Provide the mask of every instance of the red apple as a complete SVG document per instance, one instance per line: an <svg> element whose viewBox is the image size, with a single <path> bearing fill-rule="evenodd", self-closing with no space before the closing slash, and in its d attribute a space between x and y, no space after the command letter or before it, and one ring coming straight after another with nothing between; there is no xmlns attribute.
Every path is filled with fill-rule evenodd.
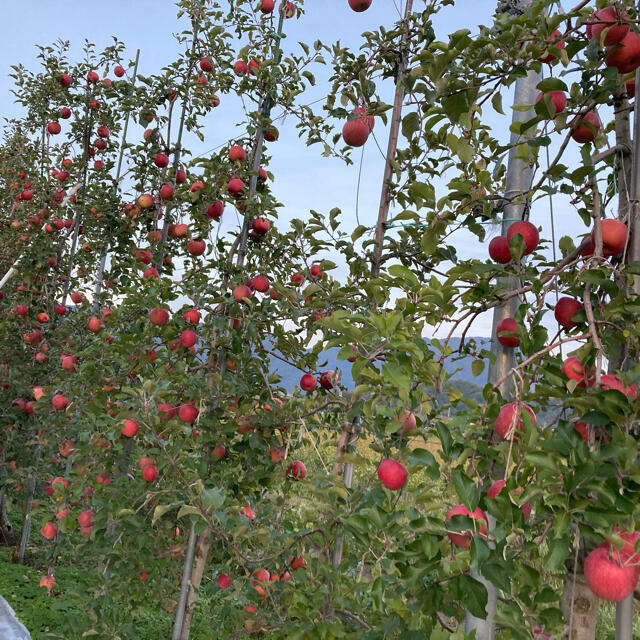
<svg viewBox="0 0 640 640"><path fill-rule="evenodd" d="M307 392L311 392L315 389L317 385L317 381L315 377L311 374L304 374L301 378L299 383L302 390Z"/></svg>
<svg viewBox="0 0 640 640"><path fill-rule="evenodd" d="M67 398L63 394L56 393L52 398L52 405L54 410L61 411L65 410L70 404Z"/></svg>
<svg viewBox="0 0 640 640"><path fill-rule="evenodd" d="M220 574L217 578L217 582L220 589L226 589L230 587L232 582L231 578L226 574Z"/></svg>
<svg viewBox="0 0 640 640"><path fill-rule="evenodd" d="M595 12L587 19L586 26L586 33L587 37L595 40L600 44L602 32L606 30L603 44L608 47L620 43L629 32L628 15L617 7L609 6Z"/></svg>
<svg viewBox="0 0 640 640"><path fill-rule="evenodd" d="M143 468L142 473L143 479L149 483L154 482L158 475L158 470L156 466L151 463Z"/></svg>
<svg viewBox="0 0 640 640"><path fill-rule="evenodd" d="M360 117L353 120L348 121L343 125L342 136L346 144L353 147L360 147L364 145L369 137L370 129L367 121L364 117Z"/></svg>
<svg viewBox="0 0 640 640"><path fill-rule="evenodd" d="M573 316L578 312L584 309L583 304L579 301L570 297L561 297L556 304L554 311L554 315L558 323L563 327L569 329L577 326L581 323L572 320Z"/></svg>
<svg viewBox="0 0 640 640"><path fill-rule="evenodd" d="M550 91L545 93L541 92L538 95L536 99L536 103L540 101L545 96L550 96L555 109L554 116L564 111L566 107L567 103L567 99L565 93L562 91L558 90L556 91Z"/></svg>
<svg viewBox="0 0 640 640"><path fill-rule="evenodd" d="M268 291L270 287L269 279L263 275L258 275L253 277L250 283L252 289L259 292L264 293Z"/></svg>
<svg viewBox="0 0 640 640"><path fill-rule="evenodd" d="M622 254L627 243L628 231L626 224L619 220L607 218L601 221L601 227L603 247L603 254L606 256L616 256ZM595 247L595 230L591 231L591 239Z"/></svg>
<svg viewBox="0 0 640 640"><path fill-rule="evenodd" d="M172 200L174 196L175 191L173 185L169 184L163 184L160 189L160 196L162 200Z"/></svg>
<svg viewBox="0 0 640 640"><path fill-rule="evenodd" d="M372 0L348 0L349 6L356 12L362 12L368 9L371 5Z"/></svg>
<svg viewBox="0 0 640 640"><path fill-rule="evenodd" d="M509 441L513 439L517 431L523 431L522 410L526 410L530 415L534 426L536 426L536 418L534 412L527 404L512 402L506 404L501 407L498 415L494 423L494 429L498 436L504 441Z"/></svg>
<svg viewBox="0 0 640 640"><path fill-rule="evenodd" d="M417 424L416 417L414 413L406 409L401 416L396 416L396 420L401 421L401 426L396 433L400 435L411 431L416 428Z"/></svg>
<svg viewBox="0 0 640 640"><path fill-rule="evenodd" d="M608 54L605 59L605 65L608 67L613 67L617 68L620 74L630 73L640 66L640 36L634 32L629 32L619 43L607 50Z"/></svg>
<svg viewBox="0 0 640 640"><path fill-rule="evenodd" d="M212 450L211 455L215 457L219 460L223 459L225 457L226 453L226 449L224 445L218 445L215 446Z"/></svg>
<svg viewBox="0 0 640 640"><path fill-rule="evenodd" d="M204 57L200 59L199 65L201 70L205 72L209 72L213 71L214 67L213 60L209 57Z"/></svg>
<svg viewBox="0 0 640 640"><path fill-rule="evenodd" d="M261 0L258 6L260 10L263 14L267 14L272 13L275 4L275 0Z"/></svg>
<svg viewBox="0 0 640 640"><path fill-rule="evenodd" d="M556 50L565 48L565 42L561 39L562 35L559 30L555 30L551 35L547 37L546 41L550 46L546 49L544 51L542 55L539 59L540 62L547 63L552 63L557 58L557 54Z"/></svg>
<svg viewBox="0 0 640 640"><path fill-rule="evenodd" d="M248 70L247 65L244 61L240 60L239 60L234 63L234 68L236 75L240 76L246 74Z"/></svg>
<svg viewBox="0 0 640 640"><path fill-rule="evenodd" d="M55 538L57 534L57 526L51 522L47 522L41 529L41 533L46 539L51 540Z"/></svg>
<svg viewBox="0 0 640 640"><path fill-rule="evenodd" d="M334 387L334 382L336 378L334 370L330 370L322 373L320 377L320 384L323 389L329 390Z"/></svg>
<svg viewBox="0 0 640 640"><path fill-rule="evenodd" d="M287 472L287 476L292 479L297 480L301 480L305 478L306 474L306 468L303 462L297 460L288 467Z"/></svg>
<svg viewBox="0 0 640 640"><path fill-rule="evenodd" d="M633 592L638 580L638 570L633 566L622 566L611 557L607 549L599 547L588 553L584 563L584 575L588 585L594 594L600 598L610 601L617 602L623 600Z"/></svg>
<svg viewBox="0 0 640 640"><path fill-rule="evenodd" d="M143 194L137 199L137 203L140 208L145 210L151 208L154 204L154 200L152 194Z"/></svg>
<svg viewBox="0 0 640 640"><path fill-rule="evenodd" d="M93 512L90 510L85 510L79 514L78 519L78 524L82 527L92 527L94 523L93 520Z"/></svg>
<svg viewBox="0 0 640 640"><path fill-rule="evenodd" d="M601 378L601 387L606 390L612 389L617 390L629 397L633 398L637 398L637 386L634 384L625 387L619 377L614 374L604 374Z"/></svg>
<svg viewBox="0 0 640 640"><path fill-rule="evenodd" d="M206 213L207 216L212 219L218 219L222 216L224 209L224 203L220 200L216 200L215 204L210 204L207 206Z"/></svg>
<svg viewBox="0 0 640 640"><path fill-rule="evenodd" d="M230 180L227 185L227 189L229 194L234 197L237 197L241 195L246 185L241 179L235 177Z"/></svg>
<svg viewBox="0 0 640 640"><path fill-rule="evenodd" d="M159 326L164 326L168 322L169 318L169 314L167 310L159 308L152 308L149 313L149 321L153 324Z"/></svg>
<svg viewBox="0 0 640 640"><path fill-rule="evenodd" d="M261 235L265 235L269 231L270 225L269 219L264 218L260 217L256 218L252 221L252 229L256 234Z"/></svg>
<svg viewBox="0 0 640 640"><path fill-rule="evenodd" d="M500 335L504 332L517 332L517 325L515 319L507 317L500 321L497 327L496 333L498 341L502 346L513 348L520 345L520 338L516 336Z"/></svg>
<svg viewBox="0 0 640 640"><path fill-rule="evenodd" d="M476 508L472 514L465 505L460 504L450 509L446 515L445 521L449 521L454 516L460 515L469 517L477 522L477 531L482 535L486 535L488 524L487 516L480 508ZM471 543L471 537L476 532L468 531L461 532L447 532L447 535L454 545L461 547L469 548Z"/></svg>
<svg viewBox="0 0 640 640"><path fill-rule="evenodd" d="M69 74L65 73L63 73L60 78L59 80L60 84L64 87L69 87L72 83L72 78Z"/></svg>
<svg viewBox="0 0 640 640"><path fill-rule="evenodd" d="M593 142L601 127L601 123L597 113L590 111L578 116L570 123L573 129L571 136L574 140L580 143L588 143Z"/></svg>
<svg viewBox="0 0 640 640"><path fill-rule="evenodd" d="M125 70L122 66L118 65L114 68L114 75L119 78L124 76L125 74Z"/></svg>
<svg viewBox="0 0 640 640"><path fill-rule="evenodd" d="M69 119L71 115L71 111L68 107L64 107L60 109L60 117L64 119Z"/></svg>
<svg viewBox="0 0 640 640"><path fill-rule="evenodd" d="M58 121L55 121L48 123L47 128L48 133L52 135L56 135L60 133L61 131L61 126Z"/></svg>
<svg viewBox="0 0 640 640"><path fill-rule="evenodd" d="M200 316L199 312L195 309L191 309L183 314L183 318L186 322L190 324L197 325L200 320Z"/></svg>
<svg viewBox="0 0 640 640"><path fill-rule="evenodd" d="M490 258L500 264L505 264L511 261L512 257L510 252L508 240L507 240L506 236L496 236L490 241L488 249Z"/></svg>
<svg viewBox="0 0 640 640"><path fill-rule="evenodd" d="M127 437L134 437L138 433L139 427L138 423L132 420L128 419L124 421L124 425L121 429L121 433Z"/></svg>
<svg viewBox="0 0 640 640"><path fill-rule="evenodd" d="M138 466L142 471L146 466L154 464L153 463L153 459L151 457L145 456L141 456L138 462Z"/></svg>
<svg viewBox="0 0 640 640"><path fill-rule="evenodd" d="M97 128L97 135L101 138L108 138L110 134L110 132L107 126L103 125L99 125Z"/></svg>
<svg viewBox="0 0 640 640"><path fill-rule="evenodd" d="M197 335L194 331L190 330L184 330L181 334L180 340L183 347L189 348L195 345L197 341Z"/></svg>
<svg viewBox="0 0 640 640"><path fill-rule="evenodd" d="M407 480L408 476L407 470L402 463L390 458L387 458L382 460L378 466L377 471L378 477L384 486L391 490L399 490L404 486Z"/></svg>
<svg viewBox="0 0 640 640"><path fill-rule="evenodd" d="M246 153L242 146L236 145L230 147L228 154L230 162L244 162L246 159Z"/></svg>
<svg viewBox="0 0 640 640"><path fill-rule="evenodd" d="M191 404L182 404L178 410L178 415L179 419L189 424L193 424L197 418L199 414L199 410L195 406Z"/></svg>
<svg viewBox="0 0 640 640"><path fill-rule="evenodd" d="M153 162L157 167L162 168L167 167L169 163L169 159L167 155L163 153L156 153L153 158Z"/></svg>
<svg viewBox="0 0 640 640"><path fill-rule="evenodd" d="M99 78L98 74L94 71L89 71L86 77L86 78L89 83L93 83L94 84L98 82Z"/></svg>
<svg viewBox="0 0 640 640"><path fill-rule="evenodd" d="M246 299L250 299L252 295L251 289L245 285L238 285L233 289L232 294L236 302L246 303Z"/></svg>
<svg viewBox="0 0 640 640"><path fill-rule="evenodd" d="M529 221L516 221L511 224L507 232L507 242L509 242L514 235L518 234L522 236L525 242L525 248L524 255L530 255L536 248L539 241L539 233L537 227Z"/></svg>

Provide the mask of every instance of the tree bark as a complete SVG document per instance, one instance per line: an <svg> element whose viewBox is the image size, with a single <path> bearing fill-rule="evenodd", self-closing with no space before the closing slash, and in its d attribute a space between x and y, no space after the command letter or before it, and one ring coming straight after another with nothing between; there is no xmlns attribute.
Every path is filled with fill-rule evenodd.
<svg viewBox="0 0 640 640"><path fill-rule="evenodd" d="M600 601L593 593L587 584L583 574L576 574L574 583L574 574L567 572L561 603L562 610L565 620L566 636L568 640L596 640L596 626L597 614Z"/></svg>
<svg viewBox="0 0 640 640"><path fill-rule="evenodd" d="M211 529L207 528L199 537L197 544L190 581L187 602L185 610L180 640L188 640L197 598L197 590L199 589L206 565L208 553L211 546Z"/></svg>

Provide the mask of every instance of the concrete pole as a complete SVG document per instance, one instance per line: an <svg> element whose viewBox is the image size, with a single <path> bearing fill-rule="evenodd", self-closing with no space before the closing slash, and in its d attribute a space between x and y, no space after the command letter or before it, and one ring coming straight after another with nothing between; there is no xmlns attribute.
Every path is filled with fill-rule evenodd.
<svg viewBox="0 0 640 640"><path fill-rule="evenodd" d="M502 234L506 235L509 227L514 219L522 219L525 213L525 202L518 200L518 196L527 192L531 185L533 174L533 168L528 162L517 157L517 145L525 140L522 135L511 133L511 150L509 156L504 198L509 202L504 210L504 219L502 225ZM465 634L475 630L475 640L494 640L495 634L494 616L496 611L497 593L496 587L477 572L471 571L472 577L485 585L488 594L487 615L486 619L477 618L467 611L465 622ZM494 339L492 343L492 350L496 357L495 362L489 365L488 382L494 384L505 376L515 364L513 349L505 348ZM521 105L527 104L534 105L537 92L536 86L540 80L540 75L531 70L526 77L516 79L514 104ZM492 336L496 335L497 326L505 317L513 317L519 303L516 296L494 310ZM513 122L522 122L534 117L533 105L530 111L514 111ZM509 290L518 288L518 279L514 276L508 276L501 280ZM506 378L499 388L504 397L511 395L513 384ZM495 525L495 520L489 517L489 529Z"/></svg>

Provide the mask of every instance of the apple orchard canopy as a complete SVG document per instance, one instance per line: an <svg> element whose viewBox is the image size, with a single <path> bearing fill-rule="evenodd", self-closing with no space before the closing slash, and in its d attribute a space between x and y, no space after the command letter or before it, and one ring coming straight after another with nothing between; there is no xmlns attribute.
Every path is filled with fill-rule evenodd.
<svg viewBox="0 0 640 640"><path fill-rule="evenodd" d="M0 640L32 640L28 631L17 618L12 608L2 596L0 596Z"/></svg>

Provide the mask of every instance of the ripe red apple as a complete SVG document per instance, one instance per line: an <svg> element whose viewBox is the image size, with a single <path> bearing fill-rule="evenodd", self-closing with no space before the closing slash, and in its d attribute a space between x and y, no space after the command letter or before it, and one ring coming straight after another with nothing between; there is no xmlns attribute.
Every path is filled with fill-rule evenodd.
<svg viewBox="0 0 640 640"><path fill-rule="evenodd" d="M630 31L619 43L607 50L608 54L605 59L605 65L608 67L613 67L617 68L620 74L630 73L640 66L640 36L636 33Z"/></svg>
<svg viewBox="0 0 640 640"><path fill-rule="evenodd" d="M253 277L250 283L252 289L259 292L264 293L268 291L270 287L269 279L265 276L260 274Z"/></svg>
<svg viewBox="0 0 640 640"><path fill-rule="evenodd" d="M334 382L336 378L335 372L334 370L330 370L322 373L320 377L320 384L323 389L329 390L334 387Z"/></svg>
<svg viewBox="0 0 640 640"><path fill-rule="evenodd" d="M586 33L587 37L595 40L600 44L602 32L606 29L606 33L603 44L608 47L620 43L629 31L628 15L617 7L609 6L595 12L587 19L586 26Z"/></svg>
<svg viewBox="0 0 640 640"><path fill-rule="evenodd" d="M180 340L183 347L189 348L195 345L197 341L197 335L194 331L190 330L184 330L181 334Z"/></svg>
<svg viewBox="0 0 640 640"><path fill-rule="evenodd" d="M348 0L349 6L356 12L362 12L366 10L370 7L372 0Z"/></svg>
<svg viewBox="0 0 640 640"><path fill-rule="evenodd" d="M640 531L630 532L616 530L613 533L624 541L624 546L620 549L617 548L608 541L603 542L600 546L606 549L610 549L610 555L616 561L626 566L633 566L640 574L640 553L636 551L636 545L640 537Z"/></svg>
<svg viewBox="0 0 640 640"><path fill-rule="evenodd" d="M94 71L89 71L86 77L86 78L89 83L93 83L94 84L98 82L99 78L98 74Z"/></svg>
<svg viewBox="0 0 640 640"><path fill-rule="evenodd" d="M142 471L146 466L154 464L153 463L153 459L151 457L145 456L141 456L138 462L138 466Z"/></svg>
<svg viewBox="0 0 640 640"><path fill-rule="evenodd" d="M94 523L93 520L93 512L90 510L85 510L79 514L78 519L78 524L82 527L92 527Z"/></svg>
<svg viewBox="0 0 640 640"><path fill-rule="evenodd" d="M209 72L213 71L214 67L213 60L209 57L204 57L200 59L199 65L201 70L205 72Z"/></svg>
<svg viewBox="0 0 640 640"><path fill-rule="evenodd" d="M518 234L522 236L525 242L525 248L524 255L530 255L536 248L539 241L539 233L537 227L529 221L516 221L511 224L507 232L507 242L509 242L514 235Z"/></svg>
<svg viewBox="0 0 640 640"><path fill-rule="evenodd" d="M215 446L212 450L211 455L215 457L219 460L223 459L225 457L226 453L226 447L220 444Z"/></svg>
<svg viewBox="0 0 640 640"><path fill-rule="evenodd" d="M152 308L149 313L149 321L153 324L159 326L164 326L168 322L169 318L169 314L167 310L158 308Z"/></svg>
<svg viewBox="0 0 640 640"><path fill-rule="evenodd" d="M482 535L486 535L488 524L487 516L480 508L476 508L472 514L465 505L459 504L450 509L446 515L445 521L449 521L454 516L460 515L469 517L477 523L477 531ZM476 532L469 531L453 532L447 532L447 535L454 545L461 547L469 548L471 543L471 538Z"/></svg>
<svg viewBox="0 0 640 640"><path fill-rule="evenodd" d="M230 587L232 583L232 581L230 577L226 574L220 574L217 578L217 582L220 589L226 589Z"/></svg>
<svg viewBox="0 0 640 640"><path fill-rule="evenodd" d="M299 556L297 557L293 557L290 559L290 563L292 570L305 569L307 565L307 564L303 556Z"/></svg>
<svg viewBox="0 0 640 640"><path fill-rule="evenodd" d="M43 312L42 312L37 315L37 321L41 324L47 323L49 321L49 317L47 313Z"/></svg>
<svg viewBox="0 0 640 640"><path fill-rule="evenodd" d="M61 411L65 410L70 404L67 398L63 394L56 393L52 398L52 406L54 410Z"/></svg>
<svg viewBox="0 0 640 640"><path fill-rule="evenodd" d="M593 111L590 111L578 116L570 123L573 129L571 136L574 140L580 143L588 143L593 142L601 127L601 123L597 114Z"/></svg>
<svg viewBox="0 0 640 640"><path fill-rule="evenodd" d="M261 235L265 235L269 231L270 225L269 219L264 218L260 217L256 218L252 221L252 229L256 234Z"/></svg>
<svg viewBox="0 0 640 640"><path fill-rule="evenodd" d="M261 0L261 1L258 6L260 10L263 14L267 14L272 13L275 4L275 0Z"/></svg>
<svg viewBox="0 0 640 640"><path fill-rule="evenodd" d="M585 370L579 358L575 356L570 356L565 359L562 366L563 373L571 380L580 380L584 381L585 377Z"/></svg>
<svg viewBox="0 0 640 640"><path fill-rule="evenodd" d="M532 409L527 405L523 403L510 402L502 406L494 423L494 429L498 436L504 441L509 441L513 439L517 431L523 431L522 410L526 410L530 415L534 426L536 426L536 417Z"/></svg>
<svg viewBox="0 0 640 640"><path fill-rule="evenodd" d="M61 126L58 121L55 121L48 123L47 128L48 133L52 135L56 135L60 133L61 131Z"/></svg>
<svg viewBox="0 0 640 640"><path fill-rule="evenodd" d="M304 274L298 272L298 273L293 274L290 279L292 284L296 286L300 286L305 282L305 278Z"/></svg>
<svg viewBox="0 0 640 640"><path fill-rule="evenodd" d="M540 101L545 96L550 96L555 109L554 116L564 111L566 107L567 103L567 99L565 93L559 90L555 91L550 91L545 93L541 92L538 95L536 99L536 103Z"/></svg>
<svg viewBox="0 0 640 640"><path fill-rule="evenodd" d="M110 132L107 126L103 125L99 125L97 128L97 135L101 138L108 138L110 134Z"/></svg>
<svg viewBox="0 0 640 640"><path fill-rule="evenodd" d="M619 377L614 374L604 374L601 378L601 387L606 390L612 389L617 390L629 397L633 398L637 398L637 386L634 384L625 387Z"/></svg>
<svg viewBox="0 0 640 640"><path fill-rule="evenodd" d="M248 70L247 65L244 61L240 60L239 60L234 63L234 69L237 76L243 75L247 73Z"/></svg>
<svg viewBox="0 0 640 640"><path fill-rule="evenodd" d="M160 189L160 196L162 200L172 200L174 196L175 191L173 185L169 184L163 184Z"/></svg>
<svg viewBox="0 0 640 640"><path fill-rule="evenodd" d="M210 204L207 206L206 213L207 216L212 219L218 219L222 216L224 209L224 203L220 200L216 200L215 204Z"/></svg>
<svg viewBox="0 0 640 640"><path fill-rule="evenodd" d="M242 146L236 145L230 147L228 154L230 162L244 162L246 159L246 153Z"/></svg>
<svg viewBox="0 0 640 640"><path fill-rule="evenodd" d="M87 326L88 330L94 333L100 333L103 329L102 322L98 318L94 316L89 319Z"/></svg>
<svg viewBox="0 0 640 640"><path fill-rule="evenodd" d="M502 346L513 348L520 345L520 338L516 336L500 335L504 332L517 332L517 324L514 318L507 317L500 321L497 327L496 333L498 341Z"/></svg>
<svg viewBox="0 0 640 640"><path fill-rule="evenodd" d="M547 63L552 63L557 57L556 49L565 49L565 42L561 39L562 35L559 30L555 30L551 35L547 37L546 42L549 43L550 47L546 48L539 60L540 62Z"/></svg>
<svg viewBox="0 0 640 640"><path fill-rule="evenodd" d="M317 264L313 264L310 268L310 273L311 275L320 279L324 276L324 273L320 270L320 266Z"/></svg>
<svg viewBox="0 0 640 640"><path fill-rule="evenodd" d="M570 297L561 297L556 304L554 311L554 315L558 323L563 327L569 329L577 326L581 323L572 320L573 316L579 311L584 309L583 304L579 301Z"/></svg>
<svg viewBox="0 0 640 640"><path fill-rule="evenodd" d="M144 480L150 483L155 481L158 475L158 471L157 467L153 464L149 464L144 467L142 471L142 476Z"/></svg>
<svg viewBox="0 0 640 640"><path fill-rule="evenodd" d="M154 200L152 194L143 194L137 199L137 203L140 208L145 210L150 209L154 204Z"/></svg>
<svg viewBox="0 0 640 640"><path fill-rule="evenodd" d="M182 404L178 409L178 415L179 419L189 424L193 424L197 418L199 414L199 410L195 406L191 404Z"/></svg>
<svg viewBox="0 0 640 640"><path fill-rule="evenodd" d="M390 458L387 458L382 460L378 466L377 471L378 477L384 486L391 490L399 490L404 486L408 478L408 474L407 470L402 463Z"/></svg>
<svg viewBox="0 0 640 640"><path fill-rule="evenodd" d="M278 140L279 136L279 132L277 128L273 125L268 125L264 131L264 137L265 141L269 142L273 142Z"/></svg>
<svg viewBox="0 0 640 640"><path fill-rule="evenodd" d="M162 168L167 167L169 163L169 159L167 155L163 153L156 153L153 158L153 162L157 167Z"/></svg>
<svg viewBox="0 0 640 640"><path fill-rule="evenodd" d="M365 117L360 117L353 120L348 121L343 125L342 134L343 139L346 144L353 147L362 147L366 142L370 133L370 129L367 121Z"/></svg>
<svg viewBox="0 0 640 640"><path fill-rule="evenodd" d="M496 236L490 241L488 249L490 258L500 264L505 264L511 261L512 257L510 252L508 240L507 240L506 236Z"/></svg>
<svg viewBox="0 0 640 640"><path fill-rule="evenodd" d="M638 572L635 566L622 566L611 557L608 549L598 547L588 554L584 563L584 574L588 585L594 594L600 598L610 601L617 602L623 600L633 592L638 580Z"/></svg>
<svg viewBox="0 0 640 640"><path fill-rule="evenodd" d="M57 526L51 522L47 522L41 529L41 533L46 539L51 540L55 538L57 534Z"/></svg>
<svg viewBox="0 0 640 640"><path fill-rule="evenodd" d="M289 466L287 470L287 476L292 479L297 480L301 480L305 478L306 474L306 468L303 462L297 460Z"/></svg>
<svg viewBox="0 0 640 640"><path fill-rule="evenodd" d="M395 432L400 435L411 431L416 428L417 424L416 417L414 413L406 409L401 416L396 416L396 420L401 421L401 427Z"/></svg>
<svg viewBox="0 0 640 640"><path fill-rule="evenodd" d="M76 304L79 304L84 300L83 295L77 292L73 292L70 296L72 301Z"/></svg>
<svg viewBox="0 0 640 640"><path fill-rule="evenodd" d="M76 364L78 364L78 359L73 356L64 356L61 360L61 366L64 370L72 372L76 372Z"/></svg>
<svg viewBox="0 0 640 640"><path fill-rule="evenodd" d="M69 119L71 115L71 111L68 107L64 107L60 109L60 117L64 119Z"/></svg>
<svg viewBox="0 0 640 640"><path fill-rule="evenodd" d="M195 309L191 309L183 314L183 319L190 324L197 325L200 320L200 316L199 312Z"/></svg>
<svg viewBox="0 0 640 640"><path fill-rule="evenodd" d="M206 244L204 240L189 240L187 249L190 254L196 256L200 256L205 252L206 248Z"/></svg>
<svg viewBox="0 0 640 640"><path fill-rule="evenodd" d="M304 374L300 380L300 387L303 391L310 392L316 388L317 384L317 379L311 374Z"/></svg>
<svg viewBox="0 0 640 640"><path fill-rule="evenodd" d="M589 438L588 424L584 422L574 421L573 424L574 428L580 435L584 442L588 444Z"/></svg>
<svg viewBox="0 0 640 640"><path fill-rule="evenodd" d="M616 256L622 254L627 243L628 231L626 224L619 220L607 218L601 221L601 227L603 247L603 254L606 256ZM591 239L595 247L595 230L591 231Z"/></svg>
<svg viewBox="0 0 640 640"><path fill-rule="evenodd" d="M114 68L114 75L119 78L124 76L125 74L125 70L122 66L118 65Z"/></svg>
<svg viewBox="0 0 640 640"><path fill-rule="evenodd" d="M246 299L250 299L252 295L251 289L246 285L238 285L233 289L232 294L236 302L242 303L246 303Z"/></svg>
<svg viewBox="0 0 640 640"><path fill-rule="evenodd" d="M139 427L138 423L132 420L128 419L124 421L124 425L121 429L121 433L127 437L134 437L138 433Z"/></svg>
<svg viewBox="0 0 640 640"><path fill-rule="evenodd" d="M65 73L63 73L60 78L59 80L60 84L64 87L69 87L72 83L72 78L69 74Z"/></svg>
<svg viewBox="0 0 640 640"><path fill-rule="evenodd" d="M159 278L159 274L158 270L154 267L148 267L143 273L143 278Z"/></svg>
<svg viewBox="0 0 640 640"><path fill-rule="evenodd" d="M228 182L227 187L228 192L232 197L236 197L240 196L245 188L245 184L240 178L234 177Z"/></svg>

